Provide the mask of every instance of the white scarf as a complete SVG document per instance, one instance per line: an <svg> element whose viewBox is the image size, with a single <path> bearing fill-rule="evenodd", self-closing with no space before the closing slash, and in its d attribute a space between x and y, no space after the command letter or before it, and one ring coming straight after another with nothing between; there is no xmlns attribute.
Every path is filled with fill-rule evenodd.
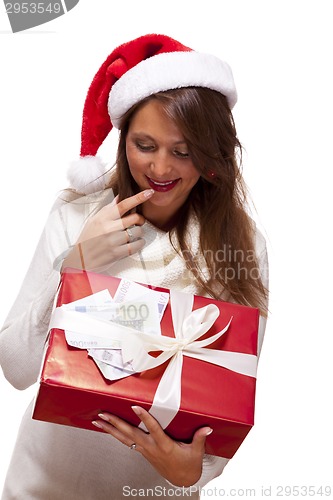
<svg viewBox="0 0 333 500"><path fill-rule="evenodd" d="M188 293L198 294L200 290L198 285L195 281L193 274L186 267L185 261L182 256L176 252L170 241L170 233L162 231L146 221L143 226L143 236L146 242L142 251L119 261L111 266L108 271L108 274L127 279L156 286L181 290ZM194 214L190 219L186 237L187 244L191 251L192 255L198 258L199 254L199 224ZM179 248L175 238L173 238L176 248ZM202 266L205 264L202 256Z"/></svg>

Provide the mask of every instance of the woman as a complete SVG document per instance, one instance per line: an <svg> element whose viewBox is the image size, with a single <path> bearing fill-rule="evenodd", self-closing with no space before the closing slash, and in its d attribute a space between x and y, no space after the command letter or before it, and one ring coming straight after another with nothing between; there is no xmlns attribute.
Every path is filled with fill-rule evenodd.
<svg viewBox="0 0 333 500"><path fill-rule="evenodd" d="M260 308L261 318L258 347L260 352L267 313L267 258L264 240L247 214L245 190L235 155L241 150L230 110L236 102L236 93L230 69L225 63L209 55L196 53L164 35L147 35L119 47L110 55L97 73L88 92L83 115L81 161L72 168L70 178L77 192L68 192L57 201L47 223L19 296L6 321L1 334L1 363L6 376L17 388L25 388L37 380L61 267L69 266L93 270L132 280L236 302ZM191 444L179 443L168 437L153 417L141 407L132 407L150 432L146 433L107 413L99 415L93 423L109 435L31 420L31 407L23 420L4 489L3 500L17 498L54 500L123 498L130 491L154 491L152 498L160 496L158 488L174 489L184 487L183 495L199 498L199 489L222 472L227 459L205 455L205 437L215 429L204 427L195 433ZM121 129L116 166L108 180L94 156L113 126ZM16 364L10 363L15 353ZM29 355L30 363L23 363Z"/></svg>

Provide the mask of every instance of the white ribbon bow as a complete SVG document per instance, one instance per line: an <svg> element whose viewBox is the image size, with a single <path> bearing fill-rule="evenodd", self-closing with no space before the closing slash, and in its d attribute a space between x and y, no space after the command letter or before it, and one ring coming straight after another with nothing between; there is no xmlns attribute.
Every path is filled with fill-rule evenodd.
<svg viewBox="0 0 333 500"><path fill-rule="evenodd" d="M241 374L252 377L256 377L257 365L257 356L243 353L210 349L205 348L222 336L229 329L232 317L225 328L207 339L199 340L213 325L220 313L217 305L211 304L193 311L193 295L171 290L170 297L172 316L175 337L159 336L144 333L125 326L96 318L80 312L67 310L63 307L56 308L51 316L50 329L55 328L77 332L84 340L84 336L92 333L113 343L117 342L121 348L124 362L131 361L134 370L139 372L156 367L171 359L159 382L150 412L159 422L164 429L168 426L179 410L181 399L181 383L183 356L187 356L220 366ZM162 351L160 355L156 357L149 355L153 351ZM140 423L140 427L145 429L144 425Z"/></svg>

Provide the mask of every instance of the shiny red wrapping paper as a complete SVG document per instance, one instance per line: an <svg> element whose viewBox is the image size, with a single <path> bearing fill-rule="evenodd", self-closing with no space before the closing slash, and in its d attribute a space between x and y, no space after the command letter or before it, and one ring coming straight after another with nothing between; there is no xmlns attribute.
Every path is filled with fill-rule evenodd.
<svg viewBox="0 0 333 500"><path fill-rule="evenodd" d="M115 414L132 424L139 425L140 421L131 408L132 405L139 405L149 410L161 376L168 362L156 368L112 382L104 378L94 361L89 356L87 351L68 346L63 330L53 329L50 333L40 378L40 384L34 407L33 418L39 420L88 429L99 432L91 423L101 411L106 411ZM254 423L255 379L209 363L184 356L182 378L181 406L176 416L165 430L173 439L190 442L195 430L203 426L210 426L214 431L206 439L206 453L230 458L234 455ZM223 336L208 347L218 349L257 355L257 342L259 315L258 309L237 305L194 295L194 310L213 302L219 308L220 314L213 326L202 338L213 335L223 329L233 316L232 322L228 330ZM118 278L98 274L67 269L62 278L57 301L57 306L77 300L107 288L113 297L120 281ZM170 304L168 304L161 323L162 335L174 336ZM151 287L157 290L169 291L161 288Z"/></svg>

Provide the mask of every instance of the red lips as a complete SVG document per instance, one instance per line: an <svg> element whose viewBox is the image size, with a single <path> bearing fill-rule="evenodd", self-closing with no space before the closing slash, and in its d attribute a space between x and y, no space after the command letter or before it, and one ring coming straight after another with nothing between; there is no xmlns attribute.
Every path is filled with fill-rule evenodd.
<svg viewBox="0 0 333 500"><path fill-rule="evenodd" d="M155 181L152 179L146 176L147 179L150 187L155 191L160 192L166 192L172 190L176 185L179 181L181 179L170 180L161 182L159 181Z"/></svg>

